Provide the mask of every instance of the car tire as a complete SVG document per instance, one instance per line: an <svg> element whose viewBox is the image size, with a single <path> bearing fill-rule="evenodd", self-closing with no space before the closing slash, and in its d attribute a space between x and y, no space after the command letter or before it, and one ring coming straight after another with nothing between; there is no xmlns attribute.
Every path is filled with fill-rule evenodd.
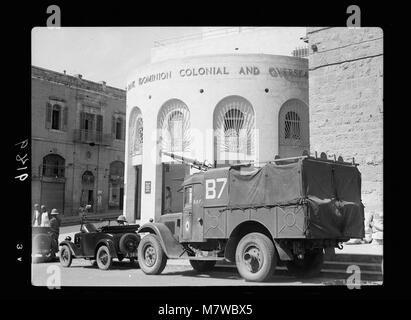
<svg viewBox="0 0 411 320"><path fill-rule="evenodd" d="M104 245L101 245L97 251L96 257L96 261L99 268L99 269L103 270L107 270L111 267L113 258L108 247Z"/></svg>
<svg viewBox="0 0 411 320"><path fill-rule="evenodd" d="M261 282L266 281L273 275L277 264L277 255L273 242L265 234L254 232L256 233L250 233L244 236L237 245L236 252L236 263L238 271L243 278L247 281Z"/></svg>
<svg viewBox="0 0 411 320"><path fill-rule="evenodd" d="M205 272L209 271L213 269L216 263L216 261L210 260L189 260L191 265L195 271L200 272Z"/></svg>
<svg viewBox="0 0 411 320"><path fill-rule="evenodd" d="M119 241L119 248L121 253L125 255L134 254L138 251L137 250L140 240L140 236L136 234L132 233L127 233L123 235L122 235Z"/></svg>
<svg viewBox="0 0 411 320"><path fill-rule="evenodd" d="M164 269L166 265L167 261L167 257L161 245L157 235L152 234L148 234L142 238L139 244L138 249L138 261L141 268L145 274L156 275L161 273Z"/></svg>
<svg viewBox="0 0 411 320"><path fill-rule="evenodd" d="M71 250L68 245L63 245L60 250L60 264L64 267L70 267L72 262L73 256Z"/></svg>
<svg viewBox="0 0 411 320"><path fill-rule="evenodd" d="M322 249L318 249L316 250L312 250L305 253L304 258L300 260L296 259L296 260L287 261L286 264L289 274L297 277L301 277L306 278L318 276L320 273L323 265L324 257L324 253Z"/></svg>

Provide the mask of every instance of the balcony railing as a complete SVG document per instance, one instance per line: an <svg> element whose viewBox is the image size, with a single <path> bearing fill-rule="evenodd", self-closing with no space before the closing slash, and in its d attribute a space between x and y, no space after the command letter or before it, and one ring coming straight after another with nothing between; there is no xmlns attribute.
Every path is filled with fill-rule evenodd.
<svg viewBox="0 0 411 320"><path fill-rule="evenodd" d="M87 130L75 129L73 132L73 140L74 142L85 143L92 143L100 145L111 145L114 139L113 135L111 134L103 134L102 132Z"/></svg>

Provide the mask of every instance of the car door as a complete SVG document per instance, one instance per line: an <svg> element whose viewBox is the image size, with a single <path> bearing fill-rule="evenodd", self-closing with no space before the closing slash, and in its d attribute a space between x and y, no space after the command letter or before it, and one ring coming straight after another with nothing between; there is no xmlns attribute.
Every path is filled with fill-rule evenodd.
<svg viewBox="0 0 411 320"><path fill-rule="evenodd" d="M181 237L183 241L187 241L191 240L192 231L193 213L193 185L189 185L184 187L184 192L183 203L184 203L182 216L182 220Z"/></svg>
<svg viewBox="0 0 411 320"><path fill-rule="evenodd" d="M204 220L203 198L204 188L202 184L193 184L192 209L192 231L191 238L193 242L203 242L203 218Z"/></svg>

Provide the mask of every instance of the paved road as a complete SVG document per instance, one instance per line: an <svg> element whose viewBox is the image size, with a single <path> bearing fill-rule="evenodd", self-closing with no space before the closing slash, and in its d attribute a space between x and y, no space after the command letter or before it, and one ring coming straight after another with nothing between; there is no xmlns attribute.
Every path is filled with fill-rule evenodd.
<svg viewBox="0 0 411 320"><path fill-rule="evenodd" d="M137 265L132 266L127 262L120 262L114 261L111 270L106 271L100 270L89 261L81 259L74 259L71 268L60 268L61 272L61 286L172 286L225 286L270 285L284 285L288 286L301 285L343 285L342 280L335 280L323 277L308 279L298 279L282 274L274 276L270 282L262 283L246 282L239 275L234 268L222 267L217 267L211 272L200 274L192 270L191 266L185 265L178 265L170 261L161 275L146 275L139 269ZM32 265L32 284L36 286L47 286L47 278L55 271L55 266L61 267L57 261L52 263L41 263ZM369 284L378 284L376 283L366 283Z"/></svg>

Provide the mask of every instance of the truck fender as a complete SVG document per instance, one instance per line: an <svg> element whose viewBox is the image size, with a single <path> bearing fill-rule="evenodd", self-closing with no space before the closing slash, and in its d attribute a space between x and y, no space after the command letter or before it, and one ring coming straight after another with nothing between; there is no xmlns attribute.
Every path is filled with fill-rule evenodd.
<svg viewBox="0 0 411 320"><path fill-rule="evenodd" d="M161 223L150 223L143 224L137 231L139 233L151 233L157 235L159 239L161 245L165 253L168 258L181 258L185 251L184 247L176 240L170 230L165 224Z"/></svg>
<svg viewBox="0 0 411 320"><path fill-rule="evenodd" d="M115 246L112 240L110 239L101 239L101 240L97 242L96 246L95 255L96 256L98 248L102 245L104 245L108 247L110 253L113 258L117 258L117 252L115 248Z"/></svg>
<svg viewBox="0 0 411 320"><path fill-rule="evenodd" d="M64 245L67 245L70 249L71 252L74 257L79 256L81 256L81 253L79 249L73 242L66 240L65 240L59 243L59 245L60 247Z"/></svg>

